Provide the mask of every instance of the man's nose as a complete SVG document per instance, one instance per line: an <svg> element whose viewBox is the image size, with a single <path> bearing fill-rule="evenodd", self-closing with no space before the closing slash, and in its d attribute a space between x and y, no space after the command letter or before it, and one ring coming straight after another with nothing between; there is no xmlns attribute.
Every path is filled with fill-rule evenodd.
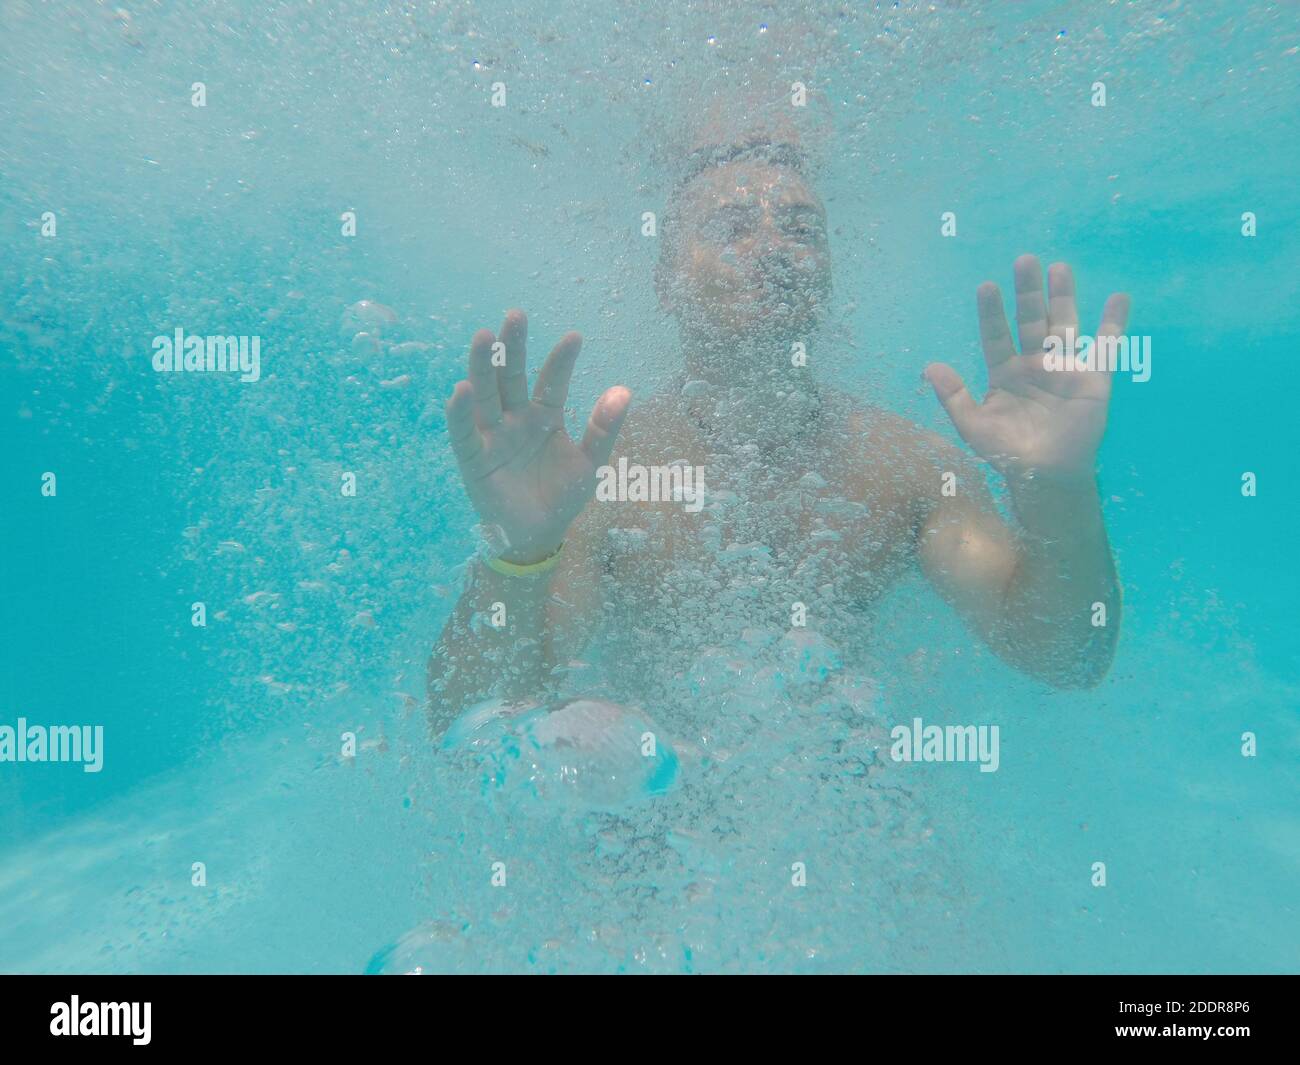
<svg viewBox="0 0 1300 1065"><path fill-rule="evenodd" d="M756 251L760 258L775 254L783 254L788 248L788 243L785 236L775 224L771 217L765 216L757 234L757 246Z"/></svg>
<svg viewBox="0 0 1300 1065"><path fill-rule="evenodd" d="M760 269L766 276L779 278L786 276L793 270L795 259L794 250L783 234L774 230L770 236L765 237L758 251L757 260Z"/></svg>

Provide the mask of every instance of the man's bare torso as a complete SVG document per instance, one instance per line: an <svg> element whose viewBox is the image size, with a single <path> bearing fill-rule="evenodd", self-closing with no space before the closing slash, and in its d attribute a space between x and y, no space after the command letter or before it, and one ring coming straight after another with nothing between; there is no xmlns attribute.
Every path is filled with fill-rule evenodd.
<svg viewBox="0 0 1300 1065"><path fill-rule="evenodd" d="M813 631L847 655L860 648L867 636L872 606L908 566L931 501L938 497L942 443L896 415L854 405L843 395L825 392L821 401L799 409L775 437L734 422L721 434L710 423L717 406L711 398L696 401L668 391L637 406L629 416L611 461L649 466L681 461L704 471L704 507L694 513L680 502L591 502L574 531L597 558L606 610L602 627L606 659L634 689L657 689L656 671L681 672L705 649L724 648L800 628ZM781 419L755 408L754 417L770 428Z"/></svg>

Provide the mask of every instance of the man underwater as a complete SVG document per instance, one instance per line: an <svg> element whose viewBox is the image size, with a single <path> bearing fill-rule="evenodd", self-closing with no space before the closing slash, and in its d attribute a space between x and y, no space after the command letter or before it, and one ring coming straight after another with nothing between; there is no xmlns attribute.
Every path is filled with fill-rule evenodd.
<svg viewBox="0 0 1300 1065"><path fill-rule="evenodd" d="M848 649L866 632L874 603L914 565L975 634L1011 666L1057 687L1089 687L1102 680L1112 661L1119 624L1120 594L1094 473L1111 391L1110 373L1061 371L1046 360L1045 345L1079 333L1074 278L1064 262L1043 269L1031 254L1015 261L1017 352L997 285L986 281L977 291L979 329L990 382L978 402L951 366L933 362L923 372L964 442L1003 477L1016 522L1010 526L998 515L978 464L939 437L815 379L796 354L814 336L831 289L825 209L809 182L799 139L787 129L753 126L740 136L707 139L691 154L663 227L656 285L661 304L680 324L684 371L668 389L634 407L629 389L615 385L601 395L577 444L566 433L562 414L582 337L568 332L549 354L529 395L526 372L527 319L511 309L497 335L483 328L472 338L467 373L446 404L449 436L468 495L484 526L500 536L494 555L472 561L467 585L429 662L431 721L441 732L462 710L488 698L541 702L599 629L627 693L650 703L662 696L658 675L673 672L699 648L807 624L838 648ZM680 464L701 471L707 485L704 510L673 499L594 499L600 469L621 461L646 468ZM1102 312L1097 339L1124 336L1130 300L1112 294ZM504 605L506 625L481 623Z"/></svg>

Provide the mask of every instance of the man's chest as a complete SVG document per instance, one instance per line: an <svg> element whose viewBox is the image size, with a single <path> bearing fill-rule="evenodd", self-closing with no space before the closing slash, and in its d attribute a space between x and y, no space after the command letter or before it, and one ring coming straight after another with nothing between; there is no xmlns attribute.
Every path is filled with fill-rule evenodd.
<svg viewBox="0 0 1300 1065"><path fill-rule="evenodd" d="M616 597L649 621L649 613L666 614L670 622L694 622L711 616L787 627L800 606L817 614L850 615L876 600L906 565L912 551L913 521L906 497L883 484L845 486L806 473L782 483L766 477L747 484L741 477L707 479L704 506L694 511L679 503L608 503L604 519L603 571Z"/></svg>

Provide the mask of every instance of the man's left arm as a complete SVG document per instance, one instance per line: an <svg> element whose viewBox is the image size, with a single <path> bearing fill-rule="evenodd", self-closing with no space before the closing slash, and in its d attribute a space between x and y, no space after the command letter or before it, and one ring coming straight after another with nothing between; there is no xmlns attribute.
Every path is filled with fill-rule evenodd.
<svg viewBox="0 0 1300 1065"><path fill-rule="evenodd" d="M995 513L980 471L961 455L939 463L955 474L955 496L939 498L927 512L918 535L918 557L923 572L941 595L1003 660L1020 670L1059 687L1086 687L1101 681L1113 659L1120 619L1120 591L1103 521L1095 479L1052 484L1040 479L1009 481L1008 490L1018 523L1011 529ZM941 474L925 478L936 494L940 491Z"/></svg>
<svg viewBox="0 0 1300 1065"><path fill-rule="evenodd" d="M1004 476L1019 528L1012 531L994 513L979 473L953 449L952 465L966 469L955 496L940 498L926 513L918 542L922 568L936 587L1002 658L1020 669L1060 687L1092 686L1106 674L1114 654L1120 617L1120 590L1105 530L1095 472L1096 455L1105 426L1111 388L1111 371L1074 361L1078 321L1072 273L1066 264L1054 264L1048 272L1048 298L1044 299L1041 266L1032 255L1016 261L1017 317L1021 354L1016 354L997 286L987 282L978 293L981 338L989 374L989 392L978 404L950 366L932 363L925 372L963 440ZM1114 294L1106 303L1096 340L1122 337L1128 314L1128 297ZM1066 354L1063 362L1048 356L1049 349Z"/></svg>

